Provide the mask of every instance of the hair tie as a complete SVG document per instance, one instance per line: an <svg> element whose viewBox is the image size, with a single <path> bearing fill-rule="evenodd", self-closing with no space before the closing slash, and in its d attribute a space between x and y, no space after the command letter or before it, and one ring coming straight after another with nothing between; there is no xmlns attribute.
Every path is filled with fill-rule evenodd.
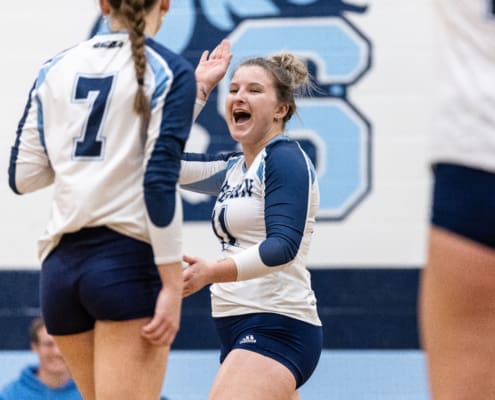
<svg viewBox="0 0 495 400"><path fill-rule="evenodd" d="M137 81L138 85L140 86L144 86L144 79L142 78L138 78Z"/></svg>

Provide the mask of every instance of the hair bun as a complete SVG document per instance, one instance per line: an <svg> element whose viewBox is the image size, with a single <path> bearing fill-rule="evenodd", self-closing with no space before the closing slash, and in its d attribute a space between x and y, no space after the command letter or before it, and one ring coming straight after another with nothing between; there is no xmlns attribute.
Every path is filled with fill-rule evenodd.
<svg viewBox="0 0 495 400"><path fill-rule="evenodd" d="M308 71L305 63L304 63L293 55L288 53L282 53L269 57L269 60L274 63L287 70L287 71L292 78L293 87L295 88L306 84L308 80Z"/></svg>

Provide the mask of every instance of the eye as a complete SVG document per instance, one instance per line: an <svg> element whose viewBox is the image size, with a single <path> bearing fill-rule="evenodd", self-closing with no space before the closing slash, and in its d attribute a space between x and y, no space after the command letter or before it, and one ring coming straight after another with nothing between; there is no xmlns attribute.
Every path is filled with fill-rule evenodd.
<svg viewBox="0 0 495 400"><path fill-rule="evenodd" d="M238 89L236 88L230 88L229 91L229 93L234 94L238 92Z"/></svg>

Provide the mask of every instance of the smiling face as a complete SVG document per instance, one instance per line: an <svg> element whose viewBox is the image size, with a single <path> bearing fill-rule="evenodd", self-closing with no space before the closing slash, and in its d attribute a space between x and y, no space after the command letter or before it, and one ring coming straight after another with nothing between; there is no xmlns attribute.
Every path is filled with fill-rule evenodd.
<svg viewBox="0 0 495 400"><path fill-rule="evenodd" d="M39 328L37 335L37 341L31 344L33 351L36 352L39 358L39 373L43 374L60 375L68 374L68 368L57 345L53 337L47 333L46 328L43 326Z"/></svg>
<svg viewBox="0 0 495 400"><path fill-rule="evenodd" d="M273 138L283 132L283 118L287 111L287 104L279 104L271 74L262 67L255 65L239 66L232 79L229 88L229 93L226 100L226 120L231 136L242 145L244 151L257 153Z"/></svg>

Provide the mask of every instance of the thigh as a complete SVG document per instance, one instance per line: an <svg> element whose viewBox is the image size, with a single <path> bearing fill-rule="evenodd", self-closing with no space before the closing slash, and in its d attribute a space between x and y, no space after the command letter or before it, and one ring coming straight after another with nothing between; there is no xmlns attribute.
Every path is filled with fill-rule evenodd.
<svg viewBox="0 0 495 400"><path fill-rule="evenodd" d="M250 400L254 399L259 400L285 400L296 398L296 381L294 375L284 365L273 359L258 353L242 349L234 349L228 355L223 362L215 379L210 392L209 400Z"/></svg>
<svg viewBox="0 0 495 400"><path fill-rule="evenodd" d="M420 302L420 320L422 343L427 355L431 388L434 400L487 399L495 398L495 343L493 339L495 335L495 250L459 235L434 226L430 232L427 264L422 274Z"/></svg>
<svg viewBox="0 0 495 400"><path fill-rule="evenodd" d="M223 318L214 318L221 343L221 363L235 349L242 349L257 353L273 360L282 365L292 373L296 382L296 387L303 385L311 376L318 363L322 348L322 328L314 325L278 314L266 313L256 313Z"/></svg>
<svg viewBox="0 0 495 400"><path fill-rule="evenodd" d="M94 352L93 331L88 331L83 333L77 334L58 336L53 336L70 370L76 384L84 400L96 400L94 380L94 367L93 356Z"/></svg>
<svg viewBox="0 0 495 400"><path fill-rule="evenodd" d="M126 321L97 321L95 328L95 387L98 400L146 400L159 398L164 379L169 351L169 347L160 347L152 345L141 337L141 329L150 319L144 318Z"/></svg>

